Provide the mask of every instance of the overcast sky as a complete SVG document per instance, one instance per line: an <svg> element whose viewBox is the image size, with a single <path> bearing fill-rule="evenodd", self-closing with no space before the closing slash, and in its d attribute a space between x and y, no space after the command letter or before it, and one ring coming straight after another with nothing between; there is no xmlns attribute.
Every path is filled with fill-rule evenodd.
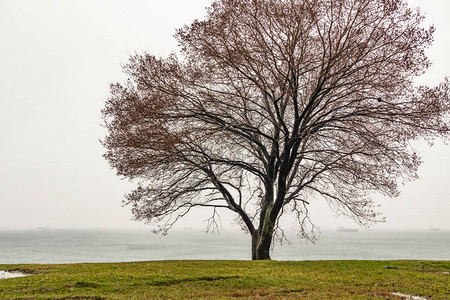
<svg viewBox="0 0 450 300"><path fill-rule="evenodd" d="M197 18L202 18L210 0L164 0L130 1L98 0L94 1L56 0L0 0L0 229L49 227L56 228L94 227L105 228L145 228L144 224L131 221L130 207L121 207L122 196L134 186L118 178L101 155L104 151L98 140L104 136L100 112L108 95L109 83L124 80L120 66L133 54L145 51L160 56L165 56L178 48L173 36L175 30ZM374 229L399 228L427 229L432 226L450 230L450 147L438 142L433 148L417 145L424 161L420 169L420 179L401 188L403 194L396 199L375 198L381 206L379 210L387 219L387 223L376 225ZM428 52L433 64L428 73L417 81L433 86L450 74L450 34L449 30L450 0L409 0L415 6L420 6L428 18L427 22L436 24L435 44ZM355 226L346 219L333 217L326 205L317 204L312 207L312 218L321 228L334 228L342 225ZM201 212L186 218L180 226L202 227Z"/></svg>

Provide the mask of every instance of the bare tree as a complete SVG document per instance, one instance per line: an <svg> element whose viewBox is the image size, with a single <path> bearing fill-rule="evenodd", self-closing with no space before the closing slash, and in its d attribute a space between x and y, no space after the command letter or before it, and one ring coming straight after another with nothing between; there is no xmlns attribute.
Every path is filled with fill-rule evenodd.
<svg viewBox="0 0 450 300"><path fill-rule="evenodd" d="M156 224L156 231L166 232L180 218L196 207L208 207L213 211L209 226L215 226L220 210L229 210L237 214L237 220L252 237L252 259L270 259L269 250L281 216L292 212L298 220L301 234L307 236L308 203L324 198L335 210L353 218L361 224L368 224L379 219L370 196L374 191L392 197L398 195L398 183L416 178L420 160L409 142L421 138L431 141L436 138L447 138L449 134L449 80L445 81L437 87L413 86L413 79L430 67L424 50L431 45L433 28L421 28L422 15L401 0L219 0L212 4L204 21L197 21L177 31L176 37L181 47L182 60L175 55L162 59L146 54L133 56L124 68L129 78L126 84L113 84L102 115L109 133L103 142L107 150L105 157L121 176L140 181L138 187L125 197L136 219Z"/></svg>

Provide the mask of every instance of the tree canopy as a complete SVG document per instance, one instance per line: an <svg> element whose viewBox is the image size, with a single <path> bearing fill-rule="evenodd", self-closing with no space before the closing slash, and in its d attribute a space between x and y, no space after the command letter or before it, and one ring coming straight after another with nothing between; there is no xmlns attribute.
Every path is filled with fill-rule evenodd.
<svg viewBox="0 0 450 300"><path fill-rule="evenodd" d="M430 64L424 52L432 44L434 27L422 28L423 15L399 0L219 0L207 9L207 16L177 31L176 35L181 51L181 59L174 54L166 58L158 58L146 53L134 55L124 67L129 80L124 84L114 83L102 114L109 134L102 141L107 150L105 157L121 176L138 181L138 187L126 196L125 202L131 206L135 218L155 225L155 230L165 232L180 218L196 207L210 207L212 212L211 227L222 209L236 213L238 223L252 236L252 259L270 259L269 251L272 239L279 227L279 221L286 214L294 214L298 221L300 233L307 236L308 206L311 201L327 201L331 207L365 225L378 220L371 194L378 193L392 197L398 196L398 183L416 178L420 160L409 142L420 139L449 138L449 80L444 80L438 87L414 86L414 78L424 73Z"/></svg>

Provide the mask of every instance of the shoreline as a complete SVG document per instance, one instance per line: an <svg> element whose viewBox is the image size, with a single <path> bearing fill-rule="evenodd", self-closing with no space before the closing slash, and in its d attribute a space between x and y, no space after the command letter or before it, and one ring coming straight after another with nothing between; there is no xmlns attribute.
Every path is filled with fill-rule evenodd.
<svg viewBox="0 0 450 300"><path fill-rule="evenodd" d="M138 260L99 261L90 261L68 262L34 262L0 263L0 267L13 267L26 265L31 266L46 265L50 266L65 265L95 265L118 264L152 263L161 263L168 262L172 263L195 262L253 262L264 261L266 260L238 259L224 259L194 258L190 259L180 258L181 259L174 258L169 259L160 259ZM432 259L410 258L398 258L376 259L344 258L346 259L302 259L294 260L296 259L289 260L272 258L272 259L266 261L283 263L303 263L326 262L376 262L380 263L385 262L385 263L394 262L439 262L450 263L450 259ZM14 270L10 270L0 269L0 279L5 279L1 277L3 273L14 274L21 274L24 276L35 275L33 274L29 274ZM450 275L450 272L442 272L442 274Z"/></svg>

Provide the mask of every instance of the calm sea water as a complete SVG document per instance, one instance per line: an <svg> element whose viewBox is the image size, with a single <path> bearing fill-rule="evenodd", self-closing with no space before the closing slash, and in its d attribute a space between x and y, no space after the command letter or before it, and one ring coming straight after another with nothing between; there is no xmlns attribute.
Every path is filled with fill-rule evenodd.
<svg viewBox="0 0 450 300"><path fill-rule="evenodd" d="M217 259L244 260L250 258L250 238L239 231L224 231L219 235L212 235L193 230L172 231L165 237L142 230L50 230L0 231L0 264L35 263L112 262L187 259ZM354 233L346 232L324 231L315 244L302 242L294 238L289 244L275 246L271 255L275 260L324 260L347 259L373 259L377 260L400 259L417 259L450 260L450 231L394 232L360 232Z"/></svg>

